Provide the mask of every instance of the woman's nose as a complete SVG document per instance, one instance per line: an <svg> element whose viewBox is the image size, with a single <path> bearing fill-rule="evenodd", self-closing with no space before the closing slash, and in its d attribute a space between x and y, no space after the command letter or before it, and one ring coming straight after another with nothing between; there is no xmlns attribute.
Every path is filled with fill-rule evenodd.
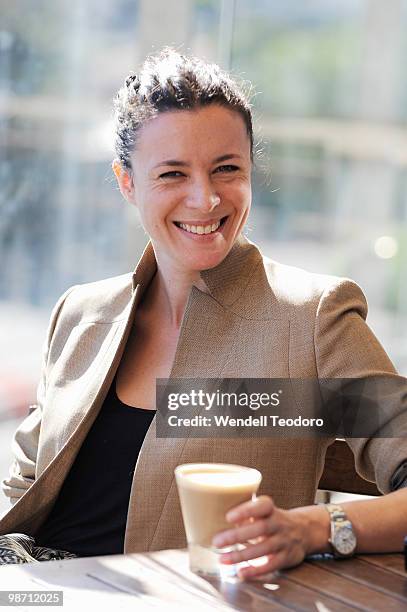
<svg viewBox="0 0 407 612"><path fill-rule="evenodd" d="M211 185L203 184L205 185L194 185L193 187L188 195L186 203L189 208L198 209L204 212L212 212L220 202L220 198Z"/></svg>

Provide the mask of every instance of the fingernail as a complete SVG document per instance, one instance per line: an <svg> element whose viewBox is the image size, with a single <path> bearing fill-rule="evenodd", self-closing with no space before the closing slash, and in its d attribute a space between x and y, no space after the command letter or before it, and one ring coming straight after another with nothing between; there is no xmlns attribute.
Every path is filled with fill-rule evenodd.
<svg viewBox="0 0 407 612"><path fill-rule="evenodd" d="M224 542L223 538L219 536L215 536L212 541L213 545L216 547L220 548L222 547Z"/></svg>
<svg viewBox="0 0 407 612"><path fill-rule="evenodd" d="M238 517L238 513L231 511L226 514L226 517L227 521L231 522L235 521Z"/></svg>

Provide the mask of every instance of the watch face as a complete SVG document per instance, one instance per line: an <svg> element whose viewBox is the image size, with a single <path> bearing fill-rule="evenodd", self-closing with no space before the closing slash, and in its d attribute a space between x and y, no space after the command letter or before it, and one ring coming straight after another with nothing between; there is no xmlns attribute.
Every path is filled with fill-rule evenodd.
<svg viewBox="0 0 407 612"><path fill-rule="evenodd" d="M348 527L339 527L334 535L333 544L336 550L342 555L349 555L353 553L355 549L356 545L356 538L352 530Z"/></svg>

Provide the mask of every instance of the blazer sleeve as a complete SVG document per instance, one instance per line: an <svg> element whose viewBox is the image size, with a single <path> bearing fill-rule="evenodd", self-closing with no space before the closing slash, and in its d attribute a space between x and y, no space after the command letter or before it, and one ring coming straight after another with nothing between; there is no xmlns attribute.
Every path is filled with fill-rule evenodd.
<svg viewBox="0 0 407 612"><path fill-rule="evenodd" d="M365 479L374 482L383 493L389 492L391 477L402 462L407 459L407 379L398 375L395 368L384 349L366 322L367 312L367 304L365 296L357 284L347 279L337 279L323 291L318 306L315 324L314 341L318 378L367 378L374 377L380 389L391 390L391 401L383 401L379 408L387 413L381 413L380 423L385 423L385 429L377 431L375 436L368 438L347 438L346 441L354 453L356 470Z"/></svg>
<svg viewBox="0 0 407 612"><path fill-rule="evenodd" d="M14 459L10 467L8 477L4 478L1 483L4 494L9 498L13 506L35 480L37 455L43 407L45 400L47 383L46 376L49 350L56 325L66 298L76 287L71 287L60 297L52 312L44 345L40 380L37 389L37 403L32 405L29 414L18 427L14 435L11 446Z"/></svg>

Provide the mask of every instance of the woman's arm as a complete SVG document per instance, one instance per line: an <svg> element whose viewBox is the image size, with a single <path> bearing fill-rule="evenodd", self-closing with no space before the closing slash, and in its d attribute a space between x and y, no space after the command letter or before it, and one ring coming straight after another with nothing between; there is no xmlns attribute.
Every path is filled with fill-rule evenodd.
<svg viewBox="0 0 407 612"><path fill-rule="evenodd" d="M242 578L248 578L301 563L307 555L332 551L328 541L330 537L330 515L324 505L307 506L288 510L277 508L269 496L261 496L255 500L244 503L231 510L225 518L236 527L216 535L213 541L213 545L220 548L235 544L245 544L246 548L240 551L221 554L222 563L235 563L257 559L258 563L242 569L239 573ZM379 498L346 502L341 504L353 526L357 541L357 553L402 552L404 537L407 533L407 489L402 489Z"/></svg>
<svg viewBox="0 0 407 612"><path fill-rule="evenodd" d="M407 459L407 379L399 375L386 352L366 322L368 308L364 293L354 282L346 279L337 279L332 283L327 285L320 298L315 320L314 339L314 347L318 378L322 381L343 380L355 382L354 391L359 387L362 395L356 436L349 432L344 436L355 457L355 467L358 474L367 480L375 483L383 493L389 493L391 489L391 478L401 463ZM371 404L372 412L364 434L360 415L366 414L367 399L375 401ZM358 406L353 400L352 405L357 417Z"/></svg>
<svg viewBox="0 0 407 612"><path fill-rule="evenodd" d="M41 405L37 404L35 410L29 414L19 426L14 435L12 443L12 451L14 456L14 460L10 467L8 477L3 479L1 485L4 494L10 499L10 503L13 504L17 502L33 483L35 479L35 472L42 413ZM41 401L39 391L37 394L37 402Z"/></svg>

